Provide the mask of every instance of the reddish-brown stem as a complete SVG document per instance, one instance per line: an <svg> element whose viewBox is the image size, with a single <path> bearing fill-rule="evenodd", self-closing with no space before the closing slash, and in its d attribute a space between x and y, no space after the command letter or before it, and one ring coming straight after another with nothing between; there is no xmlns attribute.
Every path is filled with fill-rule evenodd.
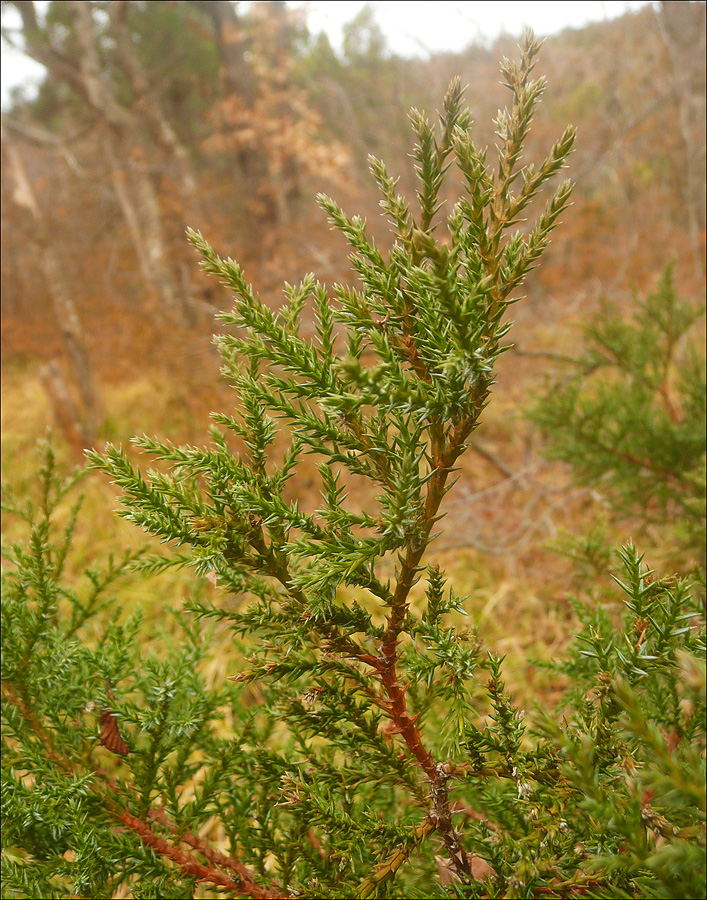
<svg viewBox="0 0 707 900"><path fill-rule="evenodd" d="M193 856L172 845L163 837L154 833L143 820L126 811L117 815L118 820L141 837L145 844L161 855L174 861L182 870L187 875L256 900L286 900L287 895L279 891L264 888L254 882L244 866L236 860L229 860L231 869L235 868L238 880L234 881L230 876L212 866L205 865ZM204 848L198 839L193 838L196 849L203 853ZM181 839L188 843L186 836Z"/></svg>
<svg viewBox="0 0 707 900"><path fill-rule="evenodd" d="M405 692L398 682L396 667L392 666L381 666L378 671L389 701L384 707L390 716L394 724L396 732L400 734L411 753L431 781L436 778L436 762L431 754L423 746L420 733L417 724L417 716L411 717L407 712L405 700Z"/></svg>
<svg viewBox="0 0 707 900"><path fill-rule="evenodd" d="M394 731L400 734L410 752L427 776L431 785L432 805L428 816L431 823L442 838L451 860L460 876L466 881L471 876L471 863L462 845L460 836L453 826L447 786L451 773L444 764L438 764L430 752L424 747L417 723L418 715L410 716L406 708L405 695L406 689L400 686L397 676L395 663L379 666L378 672L389 699L384 708L391 718L395 727Z"/></svg>
<svg viewBox="0 0 707 900"><path fill-rule="evenodd" d="M180 840L191 846L205 857L214 866L220 866L229 870L237 876L237 882L217 869L203 865L196 859L168 843L164 838L154 834L146 823L131 814L125 809L121 811L101 788L100 781L95 780L93 788L103 799L109 811L122 823L140 835L147 845L171 859L180 866L186 874L258 900L279 900L288 896L279 888L266 889L255 883L245 865L233 857L227 857L210 848L206 843L188 832L181 836ZM82 763L77 760L73 763L57 752L50 737L36 714L8 681L3 686L3 698L16 706L31 729L41 741L49 758L65 771L73 774ZM177 829L161 810L150 810L150 816L159 821L173 833L178 834ZM93 771L103 777L112 790L118 791L118 786L109 774L94 766ZM108 690L112 697L110 685Z"/></svg>
<svg viewBox="0 0 707 900"><path fill-rule="evenodd" d="M408 546L392 601L379 661L375 666L388 698L384 708L391 718L396 732L400 734L410 752L427 776L432 786L432 807L428 816L445 843L449 856L461 878L466 881L471 877L471 863L453 826L446 785L450 775L444 767L438 764L423 744L416 716L410 716L406 708L405 695L406 688L400 685L397 673L397 642L408 608L407 600L424 553L443 497L446 481L474 426L477 417L471 415L467 420L456 426L447 439L439 425L434 425L431 430L431 456L434 469L425 500L423 536L419 541ZM478 408L483 408L480 394Z"/></svg>
<svg viewBox="0 0 707 900"><path fill-rule="evenodd" d="M66 772L73 773L74 767L70 761L57 751L49 734L25 697L8 681L4 681L3 686L3 699L13 704L19 711L30 728L41 742L49 758Z"/></svg>
<svg viewBox="0 0 707 900"><path fill-rule="evenodd" d="M463 449L466 440L473 429L476 418L470 417L453 429L447 442L438 428L432 428L431 452L434 471L430 480L424 508L424 528L420 541L408 546L392 601L392 608L388 620L382 651L384 664L390 667L395 663L397 641L407 610L407 599L414 582L418 567L429 542L429 538L444 494L446 481L456 461Z"/></svg>
<svg viewBox="0 0 707 900"><path fill-rule="evenodd" d="M467 880L472 877L471 860L463 848L460 834L453 828L452 817L452 812L449 801L448 782L451 776L449 767L444 764L439 764L436 769L436 774L432 784L432 807L429 814L429 818L442 838L450 859L453 863L459 875Z"/></svg>
<svg viewBox="0 0 707 900"><path fill-rule="evenodd" d="M596 879L589 877L582 881L575 882L571 881L555 884L536 886L533 891L537 895L555 895L563 891L568 896L585 893L597 887L602 886L602 882Z"/></svg>
<svg viewBox="0 0 707 900"><path fill-rule="evenodd" d="M640 468L646 469L666 478L673 477L674 473L656 466L649 460L633 456L632 454L603 447L602 449L609 454L617 458L625 461Z"/></svg>

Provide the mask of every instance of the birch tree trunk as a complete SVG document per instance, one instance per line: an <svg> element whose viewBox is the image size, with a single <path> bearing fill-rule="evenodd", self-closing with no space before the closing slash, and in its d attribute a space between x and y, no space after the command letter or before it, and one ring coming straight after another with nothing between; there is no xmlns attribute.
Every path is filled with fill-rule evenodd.
<svg viewBox="0 0 707 900"><path fill-rule="evenodd" d="M154 94L150 89L144 72L134 51L127 20L130 4L129 0L113 0L109 6L110 29L116 43L116 55L129 80L134 100L134 105L138 107L154 141L174 164L177 171L176 181L182 201L182 205L186 208L185 200L195 201L196 181L193 173L188 150L181 142L162 110Z"/></svg>
<svg viewBox="0 0 707 900"><path fill-rule="evenodd" d="M38 21L34 4L31 0L12 0L21 15L27 54L48 68L53 77L68 84L86 103L96 120L102 125L105 160L118 203L126 220L150 304L171 319L184 321L188 316L188 298L180 295L177 278L170 263L166 245L163 221L156 189L151 178L142 141L143 119L118 102L109 81L103 76L91 3L87 0L67 0L66 6L74 13L74 35L78 59L75 63L56 49ZM180 185L187 193L194 191L193 175L186 176L188 157L154 100L143 103L149 131L158 136L161 146L174 153L182 170ZM149 96L145 80L140 80L139 68L125 31L126 8L121 4L112 17L117 29L115 36L119 60L126 69L126 77L144 102Z"/></svg>
<svg viewBox="0 0 707 900"><path fill-rule="evenodd" d="M73 446L88 447L94 442L98 425L102 416L101 407L87 350L85 335L69 287L66 273L49 234L45 220L26 172L21 155L2 124L1 134L4 153L14 182L13 201L29 215L36 253L50 296L53 309L63 340L75 384L83 407L80 412L74 403L66 386L59 365L53 362L42 376L58 421Z"/></svg>
<svg viewBox="0 0 707 900"><path fill-rule="evenodd" d="M170 318L184 318L186 299L178 296L175 276L169 263L158 197L148 171L144 150L140 145L140 123L126 108L118 104L101 72L95 29L89 0L66 0L75 15L75 33L80 50L79 69L85 90L92 107L103 117L105 126L104 143L111 179L120 205L129 227L144 282L149 288L151 299L156 297L162 310Z"/></svg>

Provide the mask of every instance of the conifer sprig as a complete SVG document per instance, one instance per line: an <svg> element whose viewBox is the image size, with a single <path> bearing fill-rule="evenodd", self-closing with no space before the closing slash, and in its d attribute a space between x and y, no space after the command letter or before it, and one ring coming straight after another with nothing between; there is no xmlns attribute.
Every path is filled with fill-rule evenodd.
<svg viewBox="0 0 707 900"><path fill-rule="evenodd" d="M429 614L413 614L409 603L457 464L488 400L495 362L510 324L503 320L509 295L540 255L571 190L562 184L524 239L519 233L502 242L506 231L546 181L562 168L574 137L569 128L538 169L517 169L534 108L545 85L530 78L539 43L527 34L518 66L505 61L503 71L512 94L512 106L499 114L498 171L494 174L470 138L471 115L462 107L462 83L455 79L444 99L439 134L420 112L412 110L419 211L415 216L382 162L371 158L371 171L382 192L381 205L392 222L394 243L388 255L379 250L360 217L347 215L330 197L318 197L333 226L347 238L361 287L325 287L309 275L297 286L286 285L284 308L274 313L251 288L236 261L220 258L200 233L189 231L189 239L202 256L202 268L228 286L236 297L233 311L220 318L236 332L216 338L226 374L241 396L237 417L215 417L242 440L245 450L235 459L219 437L209 449L183 448L141 437L137 445L172 467L171 474L140 474L121 451L110 447L105 458L91 457L123 489L127 518L176 545L191 545L194 564L255 596L249 612L229 616L238 632L262 636L256 653L258 672L281 671L283 651L293 660L289 678L316 672L332 654L373 674L377 704L430 785L433 799L425 814L442 837L458 877L469 882L469 861L447 811L448 777L435 756L406 697L416 665L415 654L401 653L401 637L419 635L458 662L460 685L475 666L455 653L436 620L447 602L440 597L439 574L432 577ZM323 504L306 512L282 494L302 452L318 456ZM467 195L450 210L445 233L440 227L445 176L455 161L464 177ZM376 505L362 511L346 503L347 481L363 476L377 492ZM446 697L459 724L465 712L464 691L459 687ZM279 427L290 444L279 464L273 451ZM298 323L312 311L316 336L303 339ZM521 192L513 196L512 184L523 175ZM459 747L459 727L450 745Z"/></svg>
<svg viewBox="0 0 707 900"><path fill-rule="evenodd" d="M700 322L704 320L705 304L678 296L673 264L668 264L652 290L644 298L636 297L632 318L623 317L605 298L595 319L584 326L586 345L584 352L575 358L571 375L556 382L530 413L548 435L548 455L569 462L578 481L602 482L608 500L619 515L629 515L638 510L644 521L672 527L696 563L704 566L707 541L705 523L705 480L707 407L704 353L697 348L701 341Z"/></svg>
<svg viewBox="0 0 707 900"><path fill-rule="evenodd" d="M439 132L415 112L417 208L400 197L382 162L370 161L395 237L386 254L367 236L366 223L322 197L332 223L348 238L359 285L326 287L311 276L285 288L285 305L276 313L257 296L234 261L221 259L199 233L189 233L206 269L232 287L236 301L218 346L240 403L233 414L216 414L210 445L180 447L144 436L135 443L157 466L144 473L117 447L90 458L120 486L126 517L181 552L137 560L143 574L191 564L198 574L186 610L159 624L112 610L107 589L131 561L130 553L88 572L85 591L65 582L77 510L57 529L54 513L71 484L56 478L50 452L40 473L38 503L10 500L6 507L25 521L29 538L3 551L3 888L17 896L251 897L255 898L550 897L704 897L705 634L703 606L687 580L655 577L631 544L621 552L610 606L574 604L582 627L565 657L548 664L571 685L563 709L526 716L508 695L499 658L463 622L464 602L425 559L468 438L481 419L509 323L503 319L512 293L543 250L570 191L562 185L525 234L507 231L564 160L574 136L569 129L539 167L521 166L522 146L544 84L530 77L539 45L527 35L518 65L503 63L513 102L498 118L498 166L472 143L457 81L445 99ZM686 326L677 307L656 307L656 330L673 345ZM320 499L293 500L307 455L315 460ZM445 175L457 163L466 192L442 220ZM663 386L668 370L639 351L642 368ZM626 331L607 331L604 350L626 348ZM221 646L208 650L207 620L220 632ZM684 404L700 408L692 390Z"/></svg>

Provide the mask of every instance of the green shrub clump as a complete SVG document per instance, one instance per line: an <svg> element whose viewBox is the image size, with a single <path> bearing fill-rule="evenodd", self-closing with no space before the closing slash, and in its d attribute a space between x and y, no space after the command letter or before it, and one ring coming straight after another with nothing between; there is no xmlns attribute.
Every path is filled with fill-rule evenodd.
<svg viewBox="0 0 707 900"><path fill-rule="evenodd" d="M560 183L530 228L513 230L545 183L561 172L575 136L569 127L538 166L520 164L521 152L544 81L531 78L539 44L528 34L518 63L501 66L513 103L497 117L498 159L494 169L473 143L459 83L454 82L444 100L440 132L413 110L419 210L414 213L380 160L370 160L395 237L390 254L380 253L359 217L349 217L328 197L319 198L332 223L350 242L358 286L325 287L310 277L286 289L287 303L275 314L254 294L235 261L221 259L198 233L189 234L206 271L225 281L237 298L217 344L240 401L236 415L218 415L208 447L181 447L144 437L135 442L159 464L143 475L117 447L89 458L121 488L126 518L176 548L165 556L122 557L88 573L84 587L69 587L63 572L78 506L58 534L54 522L70 484L57 477L51 451L45 452L38 502L8 500L7 507L25 520L29 539L3 550L3 864L4 896L335 898L412 897L693 897L704 896L704 621L687 581L653 575L632 545L622 550L616 590L625 608L621 620L601 607L576 605L583 625L565 658L553 663L573 687L560 710L524 717L504 686L502 661L463 625L464 598L454 595L439 567L424 562L461 454L489 399L513 293L541 255L570 194L569 182ZM199 593L146 645L141 619L110 611L109 587L127 566L153 574L169 566L192 566L215 585L216 602ZM209 675L208 621L233 635L228 677ZM317 459L322 500L313 510L292 499L306 456ZM440 228L441 189L450 163L457 164L465 190ZM309 340L299 331L307 306L313 307L317 333Z"/></svg>
<svg viewBox="0 0 707 900"><path fill-rule="evenodd" d="M586 350L576 358L572 377L557 381L530 414L548 437L547 455L568 462L579 481L601 487L617 516L638 515L644 525L670 526L694 563L704 568L706 547L705 512L707 440L707 389L704 352L699 353L695 333L704 319L705 307L678 296L674 279L674 264L667 265L654 290L636 301L632 320L627 320L605 299L597 316L584 326Z"/></svg>

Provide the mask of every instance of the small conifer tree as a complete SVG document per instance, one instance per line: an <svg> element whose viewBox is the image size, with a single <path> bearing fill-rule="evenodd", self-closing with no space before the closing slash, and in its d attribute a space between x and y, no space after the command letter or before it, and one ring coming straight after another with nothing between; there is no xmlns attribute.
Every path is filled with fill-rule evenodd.
<svg viewBox="0 0 707 900"><path fill-rule="evenodd" d="M586 350L577 359L573 376L555 383L532 412L548 439L548 455L570 464L579 481L602 486L618 515L639 514L644 523L670 523L678 529L680 541L704 567L706 543L705 522L705 477L707 412L704 350L700 351L694 332L704 315L704 305L684 300L677 295L672 264L667 266L654 289L643 299L637 299L632 321L625 320L605 299L597 316L584 327Z"/></svg>
<svg viewBox="0 0 707 900"><path fill-rule="evenodd" d="M518 163L543 82L530 77L539 44L528 34L518 64L502 63L513 104L496 119L500 150L495 172L472 140L457 81L446 95L439 134L414 110L419 211L414 215L380 160L370 160L396 238L389 255L381 254L360 221L323 196L322 204L351 245L360 286L326 288L311 277L286 290L287 304L276 314L256 297L235 261L220 259L198 233L190 233L206 269L232 287L237 300L218 345L240 401L235 416L219 414L209 447L181 447L147 438L136 441L160 466L143 475L117 447L90 459L121 487L127 519L183 550L139 560L145 573L190 564L219 586L219 603L194 598L157 653L142 650L139 620L99 619L101 597L128 558L88 575L89 591L67 588L62 573L74 517L57 542L52 523L64 486L45 457L40 504L8 503L28 524L30 541L7 549L3 588L4 880L12 896L335 898L702 896L704 889L704 630L687 582L655 577L632 546L624 548L618 590L626 597L623 621L578 604L584 628L560 668L574 688L559 716L539 715L531 729L503 686L502 661L461 625L463 606L438 567L423 563L459 458L488 401L494 366L510 324L503 320L513 292L540 256L571 191L564 181L525 234L511 231L545 182L561 170L575 135L569 127L539 167ZM209 651L202 633L210 618L233 631L231 677L209 686L199 664ZM290 498L307 454L317 458L322 502L311 511ZM438 237L441 185L454 160L466 187ZM317 335L307 341L299 327L307 303L313 305ZM241 453L229 449L229 431L240 441Z"/></svg>

